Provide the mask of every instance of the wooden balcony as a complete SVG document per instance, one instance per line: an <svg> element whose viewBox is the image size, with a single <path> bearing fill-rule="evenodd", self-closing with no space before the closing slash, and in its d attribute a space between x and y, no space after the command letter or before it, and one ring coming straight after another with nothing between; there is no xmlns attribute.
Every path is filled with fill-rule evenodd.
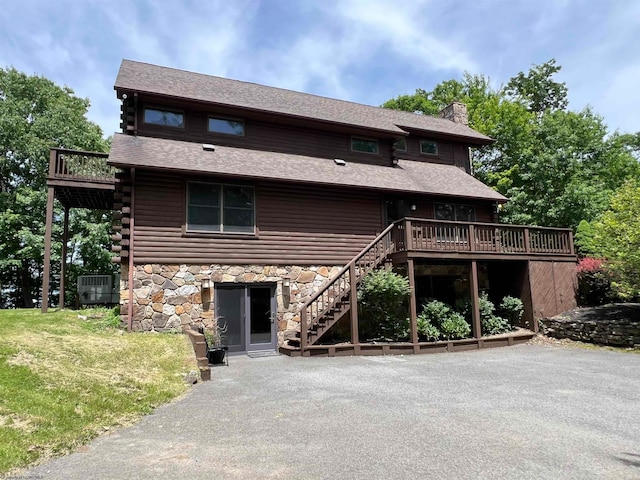
<svg viewBox="0 0 640 480"><path fill-rule="evenodd" d="M67 208L85 208L109 210L113 208L113 194L115 187L117 169L106 164L107 153L90 152L62 149L52 149L50 154L49 173L47 180L48 186L55 188L55 197Z"/></svg>
<svg viewBox="0 0 640 480"><path fill-rule="evenodd" d="M567 229L499 224L456 222L413 218L406 218L396 223L392 236L395 247L394 259L410 258L442 258L485 259L500 258L523 259L555 257L574 257L575 255L571 230Z"/></svg>

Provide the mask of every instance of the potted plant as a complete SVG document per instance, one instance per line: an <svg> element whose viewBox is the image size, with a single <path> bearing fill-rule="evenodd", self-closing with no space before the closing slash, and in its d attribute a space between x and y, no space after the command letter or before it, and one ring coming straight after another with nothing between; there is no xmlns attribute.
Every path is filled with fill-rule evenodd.
<svg viewBox="0 0 640 480"><path fill-rule="evenodd" d="M204 328L203 333L207 346L207 356L210 364L220 364L224 363L225 357L225 353L228 348L224 343L224 334L227 330L227 324L220 325L216 320L211 328Z"/></svg>

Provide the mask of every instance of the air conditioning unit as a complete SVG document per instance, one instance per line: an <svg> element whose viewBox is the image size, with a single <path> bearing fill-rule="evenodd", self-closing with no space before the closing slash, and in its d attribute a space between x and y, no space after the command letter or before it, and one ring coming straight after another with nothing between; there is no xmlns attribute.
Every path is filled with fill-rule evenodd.
<svg viewBox="0 0 640 480"><path fill-rule="evenodd" d="M110 275L84 275L78 277L77 283L80 302L82 304L103 304L112 303L112 299L113 277Z"/></svg>

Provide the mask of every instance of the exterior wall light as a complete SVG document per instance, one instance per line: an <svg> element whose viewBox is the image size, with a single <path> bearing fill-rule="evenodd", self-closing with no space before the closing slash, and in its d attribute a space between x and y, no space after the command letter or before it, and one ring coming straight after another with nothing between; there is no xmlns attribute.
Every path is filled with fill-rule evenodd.
<svg viewBox="0 0 640 480"><path fill-rule="evenodd" d="M211 279L210 277L204 277L202 280L202 289L205 290L205 289L207 290L211 289L212 284Z"/></svg>

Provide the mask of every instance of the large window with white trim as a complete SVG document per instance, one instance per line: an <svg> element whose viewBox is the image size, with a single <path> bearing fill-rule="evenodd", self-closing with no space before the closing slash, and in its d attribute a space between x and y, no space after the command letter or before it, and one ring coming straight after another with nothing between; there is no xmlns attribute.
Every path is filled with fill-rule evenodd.
<svg viewBox="0 0 640 480"><path fill-rule="evenodd" d="M246 233L255 233L255 221L254 188L249 186L219 184L199 182L187 182L187 220L186 225L187 231L199 232Z"/></svg>

